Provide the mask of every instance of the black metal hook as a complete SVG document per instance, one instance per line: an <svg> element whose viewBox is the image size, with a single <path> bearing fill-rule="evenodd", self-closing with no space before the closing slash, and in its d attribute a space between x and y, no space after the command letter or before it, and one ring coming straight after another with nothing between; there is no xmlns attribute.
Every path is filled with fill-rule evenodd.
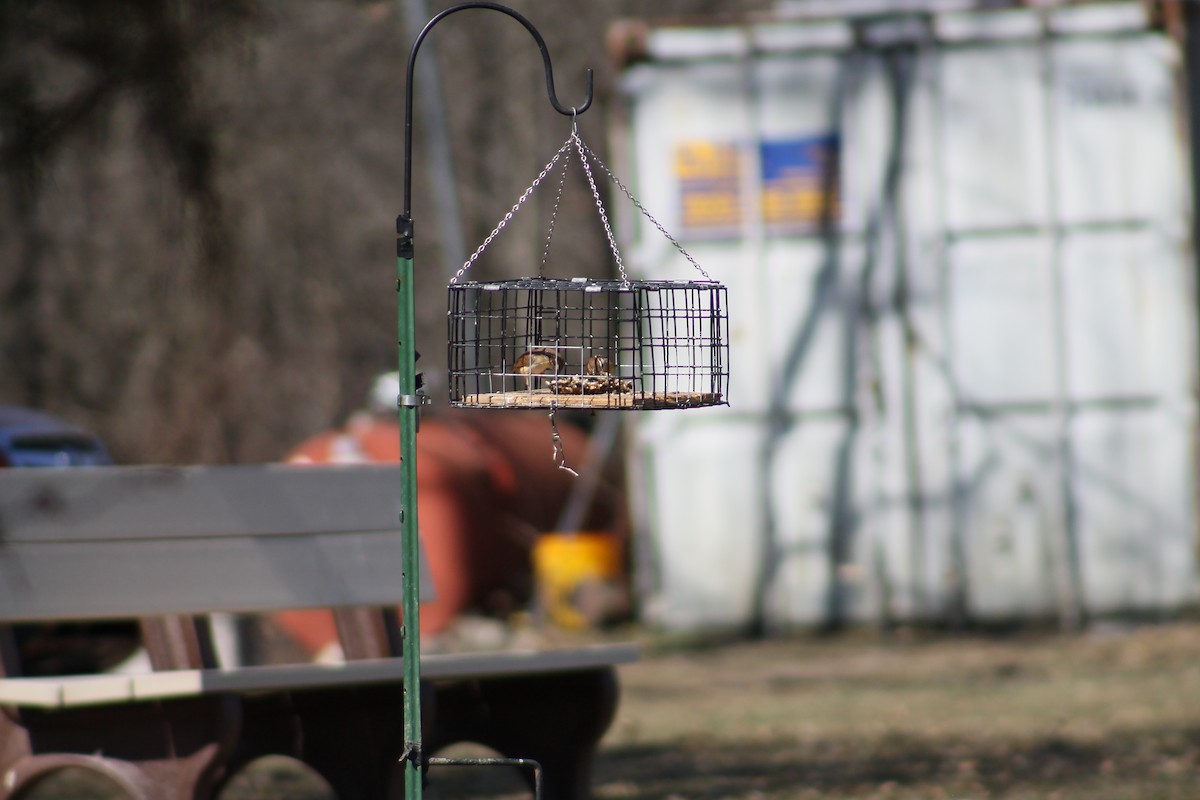
<svg viewBox="0 0 1200 800"><path fill-rule="evenodd" d="M446 9L436 15L426 24L413 43L408 60L405 97L404 190L403 217L411 222L411 191L413 96L414 67L420 45L436 24L449 15L464 10L477 8L498 11L511 17L523 25L534 38L541 53L545 72L548 97L552 106L561 114L574 117L589 109L593 99L593 73L590 68L586 70L587 96L582 105L569 107L562 105L558 99L555 91L552 66L548 49L542 35L527 18L509 7L494 2L466 2Z"/></svg>

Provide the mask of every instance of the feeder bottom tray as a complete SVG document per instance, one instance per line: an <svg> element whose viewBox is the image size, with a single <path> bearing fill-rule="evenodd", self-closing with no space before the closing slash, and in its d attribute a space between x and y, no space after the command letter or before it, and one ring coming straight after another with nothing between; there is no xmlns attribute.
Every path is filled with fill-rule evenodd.
<svg viewBox="0 0 1200 800"><path fill-rule="evenodd" d="M529 391L470 394L463 397L456 405L483 408L549 408L632 409L645 410L683 408L718 405L721 401L721 394L694 392L611 393L587 395L558 393L543 389Z"/></svg>

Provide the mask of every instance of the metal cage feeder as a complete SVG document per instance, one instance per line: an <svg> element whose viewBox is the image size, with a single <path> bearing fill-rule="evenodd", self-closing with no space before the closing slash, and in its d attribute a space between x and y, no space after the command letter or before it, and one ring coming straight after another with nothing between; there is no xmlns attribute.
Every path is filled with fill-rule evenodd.
<svg viewBox="0 0 1200 800"><path fill-rule="evenodd" d="M496 282L471 281L449 286L449 379L451 404L459 407L624 410L680 409L727 404L729 348L726 288L715 281L674 281L523 278Z"/></svg>
<svg viewBox="0 0 1200 800"><path fill-rule="evenodd" d="M729 351L726 288L712 278L581 139L574 123L570 135L496 227L449 283L448 373L451 405L472 408L551 408L650 410L727 405ZM459 281L557 165L562 170L542 257L542 269L546 266L568 165L575 156L579 159L603 226L620 279L526 277L510 281ZM592 168L598 168L691 264L704 280L633 280L628 277Z"/></svg>

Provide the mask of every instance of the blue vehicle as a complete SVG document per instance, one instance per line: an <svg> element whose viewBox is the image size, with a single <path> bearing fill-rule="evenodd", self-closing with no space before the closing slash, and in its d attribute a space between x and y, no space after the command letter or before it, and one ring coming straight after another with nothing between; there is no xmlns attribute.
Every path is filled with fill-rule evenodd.
<svg viewBox="0 0 1200 800"><path fill-rule="evenodd" d="M115 666L135 651L139 644L137 623L117 621L92 623L22 624L13 625L21 673L28 676L55 674L84 674L101 672ZM52 415L22 407L0 406L0 472L5 468L99 466L113 464L106 447L97 437Z"/></svg>
<svg viewBox="0 0 1200 800"><path fill-rule="evenodd" d="M0 406L0 467L36 467L112 465L112 460L104 444L95 436L50 414L17 406Z"/></svg>

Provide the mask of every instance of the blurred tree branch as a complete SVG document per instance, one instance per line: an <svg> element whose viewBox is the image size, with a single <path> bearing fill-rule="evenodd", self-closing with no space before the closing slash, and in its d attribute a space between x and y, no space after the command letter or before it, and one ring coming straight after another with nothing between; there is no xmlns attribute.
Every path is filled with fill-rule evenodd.
<svg viewBox="0 0 1200 800"><path fill-rule="evenodd" d="M19 207L35 203L45 168L75 138L105 125L120 96L134 97L140 109L142 133L147 143L166 153L184 197L196 206L200 216L205 258L214 291L227 302L231 286L225 256L229 238L222 222L220 196L215 184L215 134L212 120L197 108L195 85L199 78L195 62L207 46L236 30L252 19L252 0L192 4L149 0L19 0L0 5L0 166L12 178Z"/></svg>
<svg viewBox="0 0 1200 800"><path fill-rule="evenodd" d="M337 422L360 402L374 373L395 365L393 220L400 209L403 75L412 37L397 1L299 0L283 4L241 0L9 0L0 4L0 264L0 401L46 407L101 433L121 460L172 462L259 461L278 457L301 438ZM453 155L468 250L483 239L566 136L571 124L546 103L540 59L520 26L493 14L465 13L437 31L436 57L448 112L448 133L417 120L414 206L418 227L418 346L430 391L440 393L445 339L445 275L453 271L432 220L434 177L423 161L427 137L445 135ZM579 95L586 67L596 70L596 105L579 121L581 134L608 161L605 140L617 79L606 55L604 31L616 18L646 13L645 4L627 0L566 4L543 0L515 0L511 5L538 25L550 49L563 98ZM593 202L576 165L560 213L546 274L602 276L613 269ZM472 277L517 277L538 272L553 190L535 199L472 271ZM767 6L769 0L659 0L651 11L660 17ZM429 0L430 15L453 4L451 0Z"/></svg>

